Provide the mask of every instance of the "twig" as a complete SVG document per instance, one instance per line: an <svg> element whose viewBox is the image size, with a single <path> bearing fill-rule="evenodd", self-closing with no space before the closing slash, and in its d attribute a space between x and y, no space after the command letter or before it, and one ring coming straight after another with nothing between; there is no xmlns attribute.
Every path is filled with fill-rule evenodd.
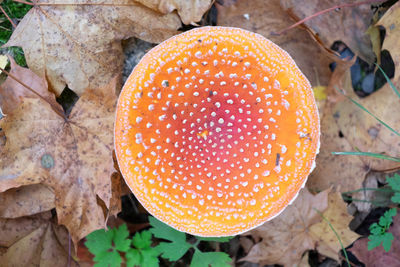
<svg viewBox="0 0 400 267"><path fill-rule="evenodd" d="M13 28L16 28L17 26L8 15L5 10L4 10L2 6L0 6L0 8L1 12L5 15L9 22L12 24Z"/></svg>

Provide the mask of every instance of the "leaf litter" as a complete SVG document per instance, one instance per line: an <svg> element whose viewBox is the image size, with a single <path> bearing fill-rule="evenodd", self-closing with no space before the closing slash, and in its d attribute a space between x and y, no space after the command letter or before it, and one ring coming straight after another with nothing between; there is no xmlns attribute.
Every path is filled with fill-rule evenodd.
<svg viewBox="0 0 400 267"><path fill-rule="evenodd" d="M0 209L0 225L11 234L5 238L6 231L0 231L1 242L0 259L11 263L30 262L52 265L60 256L60 262L75 263L70 256L74 253L68 240L75 244L94 230L105 227L108 216L116 215L121 208L119 199L122 192L121 175L114 169L112 132L116 97L115 92L119 88L117 79L111 79L122 72L123 55L120 41L133 36L154 43L160 42L177 33L182 24L196 24L211 6L212 1L155 1L140 0L108 3L93 0L89 5L86 1L38 1L16 28L7 46L23 46L30 70L19 67L11 60L10 76L0 88L0 105L5 115L0 121L0 199L4 203ZM321 151L317 159L317 167L309 178L307 187L320 194L313 195L304 189L294 203L275 219L248 233L254 241L246 244L248 255L241 259L261 264L308 265L308 250L317 250L320 254L341 261L339 243L328 225L314 209L318 209L336 230L346 247L359 237L348 228L351 218L339 192L360 189L370 170L383 171L399 168L395 163L363 157L332 156L331 152L361 150L398 156L398 139L369 115L338 94L335 87L344 91L391 126L400 125L396 110L400 101L388 85L370 96L360 100L352 91L349 69L350 65L338 60L341 70L331 74L329 63L335 60L329 48L334 40L341 40L368 62L377 54L377 40L372 44L366 34L372 15L369 5L338 10L308 21L304 27L292 29L281 35L275 35L296 21L343 1L306 1L302 4L290 0L252 1L218 1L218 25L241 27L261 34L275 42L290 53L316 89L324 87L324 97L319 98L322 135ZM381 48L389 51L397 68L400 56L397 44L400 37L398 21L400 5L396 2L375 25L385 28L386 35ZM396 262L395 256L374 251L366 254L366 242L364 238L354 243L354 254L369 267L380 260L391 263ZM54 100L64 89L66 85L81 96L68 117L64 116L61 106ZM397 247L395 230L399 223L396 215L391 231L395 234L394 251ZM399 72L396 71L392 82L399 88ZM26 86L32 88L37 94L27 90ZM372 198L366 193L364 201ZM11 75L26 85L16 82ZM55 209L57 216L50 214Z"/></svg>

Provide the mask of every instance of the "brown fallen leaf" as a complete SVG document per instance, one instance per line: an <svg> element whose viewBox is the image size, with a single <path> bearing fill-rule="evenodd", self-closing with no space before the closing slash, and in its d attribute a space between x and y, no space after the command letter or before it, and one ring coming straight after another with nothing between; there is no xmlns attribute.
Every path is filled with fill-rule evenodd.
<svg viewBox="0 0 400 267"><path fill-rule="evenodd" d="M305 24L311 28L329 48L335 41L342 41L356 54L370 64L374 63L375 57L372 47L371 40L366 32L371 22L373 15L373 11L370 3L351 7L346 7L333 11L319 15L305 22ZM308 17L323 10L342 4L349 4L357 2L356 0L347 1L339 0L331 1L333 0L283 0L285 8L290 9L301 19Z"/></svg>
<svg viewBox="0 0 400 267"><path fill-rule="evenodd" d="M262 238L262 241L254 245L246 257L242 258L241 261L248 261L262 265L271 264L280 264L286 266L295 266L301 262L303 253L308 250L315 249L317 240L314 235L310 232L311 226L321 221L321 216L314 210L316 209L322 212L328 207L328 196L329 190L326 190L314 196L304 187L294 202L283 211L279 216L247 233L244 235L252 235L255 239Z"/></svg>
<svg viewBox="0 0 400 267"><path fill-rule="evenodd" d="M42 184L51 189L55 196L55 204L59 223L67 227L75 244L82 238L94 230L105 227L105 217L101 206L97 201L104 202L105 208L110 208L112 198L120 196L112 196L111 176L114 171L112 155L113 145L113 133L114 113L116 101L115 88L117 79L113 79L108 86L96 89L88 89L80 98L73 108L68 118L59 115L41 98L24 98L21 103L9 114L0 121L0 126L3 130L6 137L6 143L0 151L0 192L25 185Z"/></svg>
<svg viewBox="0 0 400 267"><path fill-rule="evenodd" d="M72 258L73 248L69 241L68 233L64 227L57 225L52 217L50 211L30 217L23 217L15 219L0 219L0 245L6 249L0 257L0 266L78 266L77 262Z"/></svg>
<svg viewBox="0 0 400 267"><path fill-rule="evenodd" d="M345 137L338 126L336 120L337 115L340 110L336 109L335 103L330 102L324 105L324 113L320 116L321 126L321 145L320 152L317 156L316 161L316 167L311 174L307 182L307 187L314 191L318 191L333 187L335 190L339 188L343 191L348 191L355 190L360 188L368 171L368 168L361 159L357 157L332 155L332 152L337 151L351 151L354 149Z"/></svg>
<svg viewBox="0 0 400 267"><path fill-rule="evenodd" d="M47 186L40 184L33 184L16 188L12 188L0 194L0 218L15 218L32 215L43 212L48 211L55 208L55 197L53 192Z"/></svg>
<svg viewBox="0 0 400 267"><path fill-rule="evenodd" d="M28 69L19 66L12 57L9 57L11 70L10 70L9 74L17 79L9 78L4 82L0 86L0 106L3 112L6 114L10 112L21 103L22 99L28 97L38 97L37 93L38 94L54 107L59 107L58 111L62 113L62 109L57 103L54 94L50 93L47 89L47 83L45 79L38 77L35 73ZM25 86L18 82L16 79L25 81ZM28 88L32 89L36 94L29 90Z"/></svg>
<svg viewBox="0 0 400 267"><path fill-rule="evenodd" d="M200 21L204 13L212 6L213 0L134 0L152 9L160 12L166 14L173 12L176 9L181 19L184 24L194 24Z"/></svg>
<svg viewBox="0 0 400 267"><path fill-rule="evenodd" d="M389 232L393 234L394 238L391 248L389 252L385 252L382 246L377 247L370 251L369 252L367 248L368 244L368 238L362 238L356 241L353 246L350 250L360 261L364 263L366 267L371 267L394 266L400 266L400 215L396 215L393 219L393 225L389 228Z"/></svg>
<svg viewBox="0 0 400 267"><path fill-rule="evenodd" d="M301 29L296 29L281 35L273 34L295 23L288 18L288 14L281 5L279 0L271 0L267 1L261 0L239 0L233 5L229 5L229 1L223 5L217 5L218 11L218 25L223 26L240 27L260 34L277 44L287 51L293 58L299 67L309 80L313 86L327 85L331 74L329 67L330 59L325 55L326 51L322 50L318 44L313 40L307 32ZM316 68L319 72L316 74Z"/></svg>
<svg viewBox="0 0 400 267"><path fill-rule="evenodd" d="M349 223L354 218L347 213L347 206L342 199L340 192L331 192L328 197L328 208L323 212L323 216L328 220L339 236L344 247L346 247L353 243L356 239L360 237L359 235L349 229ZM334 259L340 262L339 254L338 254L341 249L340 243L335 234L326 221L322 221L315 224L310 227L310 231L317 242L316 248L319 253Z"/></svg>
<svg viewBox="0 0 400 267"><path fill-rule="evenodd" d="M388 129L368 113L348 100L337 103L335 110L337 124L344 137L353 149L340 151L353 151L358 150L366 152L380 153L393 156L399 156L400 152L400 137ZM354 92L350 81L349 74L343 88L348 96L355 100L395 130L400 132L400 114L397 112L400 107L400 99L388 84L373 94L364 98L359 98ZM370 157L360 157L367 169L371 169L377 171L385 171L391 169L399 168L399 163ZM397 88L400 88L400 79L392 81ZM355 156L340 156L348 159Z"/></svg>
<svg viewBox="0 0 400 267"><path fill-rule="evenodd" d="M397 87L399 89L400 70L399 72L400 66L400 51L399 47L400 37L400 2L397 2L386 12L382 18L378 21L377 26L382 26L386 29L385 38L383 42L382 50L388 50L394 62L396 71L393 80L398 82Z"/></svg>
<svg viewBox="0 0 400 267"><path fill-rule="evenodd" d="M123 56L121 44L121 40L134 36L150 42L160 42L177 33L177 29L182 25L176 12L163 15L135 2L128 0L123 0L106 2L98 0L88 2L78 0L74 1L70 0L66 1L58 0L54 1L42 0L37 2L17 26L10 39L5 46L22 46L29 68L39 76L46 77L49 82L49 86L58 96L62 92L66 85L81 96L86 88L96 88L105 86L111 78L122 71Z"/></svg>

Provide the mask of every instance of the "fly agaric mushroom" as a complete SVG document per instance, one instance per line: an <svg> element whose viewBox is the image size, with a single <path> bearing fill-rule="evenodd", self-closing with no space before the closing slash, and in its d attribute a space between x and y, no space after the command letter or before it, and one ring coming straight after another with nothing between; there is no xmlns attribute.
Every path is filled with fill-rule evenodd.
<svg viewBox="0 0 400 267"><path fill-rule="evenodd" d="M275 44L261 36L238 28L220 27L205 27L194 29L168 39L148 52L134 69L124 86L118 101L115 130L115 148L120 169L126 182L140 202L152 215L178 230L201 236L229 236L247 231L276 216L294 200L313 168L319 145L319 121L317 109L310 84L289 55Z"/></svg>

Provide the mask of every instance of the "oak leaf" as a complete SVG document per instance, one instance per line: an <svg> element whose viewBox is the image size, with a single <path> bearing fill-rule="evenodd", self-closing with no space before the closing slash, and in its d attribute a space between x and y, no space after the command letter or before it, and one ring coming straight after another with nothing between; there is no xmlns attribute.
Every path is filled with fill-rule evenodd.
<svg viewBox="0 0 400 267"><path fill-rule="evenodd" d="M112 156L113 146L113 128L116 99L115 91L116 79L113 79L107 87L93 89L87 89L75 105L68 118L55 111L50 104L40 97L23 98L20 104L10 113L0 120L0 127L4 132L6 140L4 146L0 148L0 193L12 188L29 185L41 184L49 188L54 192L56 209L59 223L67 227L75 244L82 238L94 230L104 227L105 219L103 207L110 208L113 202L112 198L119 198L115 193L112 197L111 175L115 170Z"/></svg>
<svg viewBox="0 0 400 267"><path fill-rule="evenodd" d="M244 235L252 235L256 240L262 238L261 242L254 245L246 257L242 258L241 261L250 261L261 265L272 264L280 264L286 266L295 266L301 262L303 253L308 250L313 250L316 246L317 240L313 233L310 232L311 226L321 221L321 217L315 210L322 212L328 208L328 196L329 190L326 190L314 196L304 187L300 192L293 204L287 207L279 216L247 233Z"/></svg>
<svg viewBox="0 0 400 267"><path fill-rule="evenodd" d="M150 42L160 42L177 33L177 30L181 25L178 15L174 13L163 15L140 4L129 0L111 1L107 2L98 0L92 1L68 1L58 0L54 1L43 0L35 2L33 7L20 22L5 46L22 46L29 68L40 76L45 77L49 82L49 86L58 96L62 92L66 85L81 96L86 88L96 88L105 86L113 76L121 72L123 61L123 56L121 44L121 40L134 36Z"/></svg>

